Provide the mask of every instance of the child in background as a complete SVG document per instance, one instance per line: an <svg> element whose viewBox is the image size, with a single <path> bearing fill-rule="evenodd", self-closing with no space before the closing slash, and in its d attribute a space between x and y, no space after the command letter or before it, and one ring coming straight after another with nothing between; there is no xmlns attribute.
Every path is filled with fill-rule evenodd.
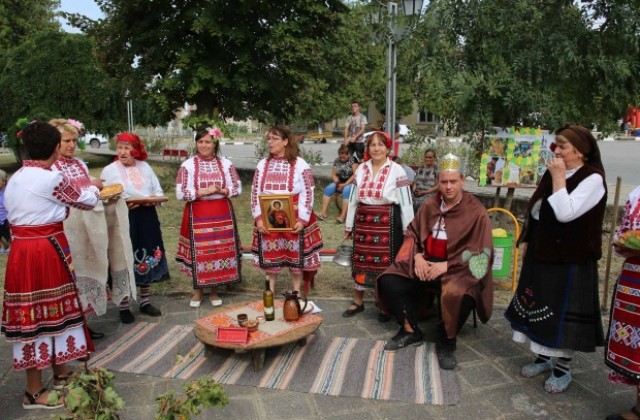
<svg viewBox="0 0 640 420"><path fill-rule="evenodd" d="M4 195L7 179L7 175L5 171L0 169L0 254L8 254L10 245L10 234L9 223L7 217L7 211L4 204Z"/></svg>

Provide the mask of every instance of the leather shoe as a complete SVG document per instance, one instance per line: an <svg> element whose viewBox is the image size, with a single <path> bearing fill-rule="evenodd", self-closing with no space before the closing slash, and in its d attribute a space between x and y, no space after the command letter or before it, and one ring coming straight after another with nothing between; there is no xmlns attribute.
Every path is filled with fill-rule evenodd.
<svg viewBox="0 0 640 420"><path fill-rule="evenodd" d="M140 312L141 312L150 316L154 317L158 317L162 315L161 311L149 303L146 304L140 307Z"/></svg>
<svg viewBox="0 0 640 420"><path fill-rule="evenodd" d="M350 308L343 312L343 317L352 317L357 314L364 311L364 304L362 303L359 305L352 301L352 305L356 307L353 309Z"/></svg>
<svg viewBox="0 0 640 420"><path fill-rule="evenodd" d="M440 368L444 370L454 370L457 365L457 362L455 356L455 347L450 346L446 345L441 345L437 343L436 346L436 352Z"/></svg>
<svg viewBox="0 0 640 420"><path fill-rule="evenodd" d="M129 324L133 323L135 319L134 316L129 309L125 309L127 310L120 310L119 313L120 318L122 323L125 324Z"/></svg>
<svg viewBox="0 0 640 420"><path fill-rule="evenodd" d="M95 331L90 328L89 327L89 331L91 339L99 339L104 338L105 334L100 332Z"/></svg>
<svg viewBox="0 0 640 420"><path fill-rule="evenodd" d="M402 333L398 335L386 343L384 347L384 351L396 351L405 348L410 347L419 346L423 344L423 337L421 333L415 332L410 333L403 330Z"/></svg>

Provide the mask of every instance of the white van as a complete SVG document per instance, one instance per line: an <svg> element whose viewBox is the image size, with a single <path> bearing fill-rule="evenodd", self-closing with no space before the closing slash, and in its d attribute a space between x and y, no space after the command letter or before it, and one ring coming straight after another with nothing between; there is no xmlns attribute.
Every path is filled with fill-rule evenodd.
<svg viewBox="0 0 640 420"><path fill-rule="evenodd" d="M81 138L86 144L92 148L96 149L100 148L104 144L108 144L108 138L104 135L93 133L85 133Z"/></svg>

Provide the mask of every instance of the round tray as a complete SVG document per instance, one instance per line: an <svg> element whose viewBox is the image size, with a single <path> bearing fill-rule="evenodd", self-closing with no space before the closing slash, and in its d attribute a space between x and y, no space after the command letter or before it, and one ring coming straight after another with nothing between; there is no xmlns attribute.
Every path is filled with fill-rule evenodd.
<svg viewBox="0 0 640 420"><path fill-rule="evenodd" d="M146 204L156 204L168 201L168 198L164 196L153 196L155 197L135 198L129 198L125 199L126 203L137 204L143 205Z"/></svg>

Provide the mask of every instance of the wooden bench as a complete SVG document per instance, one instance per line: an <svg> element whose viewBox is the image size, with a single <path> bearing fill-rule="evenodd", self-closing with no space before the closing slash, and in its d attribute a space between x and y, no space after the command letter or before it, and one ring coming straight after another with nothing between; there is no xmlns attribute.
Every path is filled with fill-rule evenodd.
<svg viewBox="0 0 640 420"><path fill-rule="evenodd" d="M169 157L169 159L176 158L180 160L188 158L188 154L187 150L174 148L164 148L162 151L162 156L164 161L165 157Z"/></svg>

